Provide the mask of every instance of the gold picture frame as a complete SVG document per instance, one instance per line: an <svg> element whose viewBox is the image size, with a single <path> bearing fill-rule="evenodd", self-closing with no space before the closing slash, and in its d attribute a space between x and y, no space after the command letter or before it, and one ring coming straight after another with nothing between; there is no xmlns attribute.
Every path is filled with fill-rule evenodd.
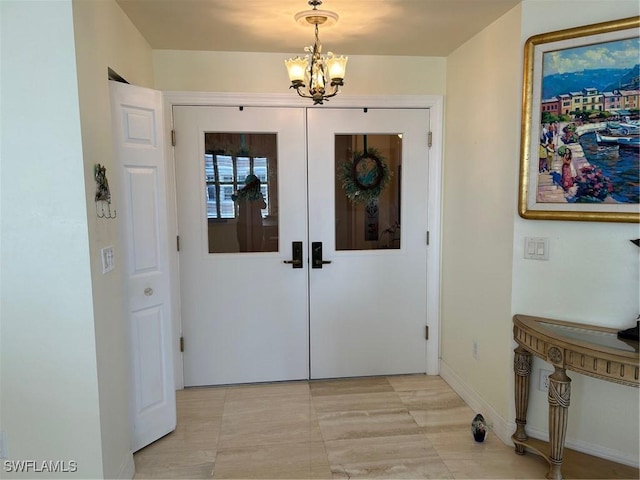
<svg viewBox="0 0 640 480"><path fill-rule="evenodd" d="M638 223L640 215L637 157L640 153L640 131L636 132L635 125L640 130L640 106L638 78L640 16L530 36L524 47L520 174L518 207L519 215L524 219ZM630 63L635 53L635 65ZM583 70L575 70L579 64ZM619 88L612 87L616 81Z"/></svg>

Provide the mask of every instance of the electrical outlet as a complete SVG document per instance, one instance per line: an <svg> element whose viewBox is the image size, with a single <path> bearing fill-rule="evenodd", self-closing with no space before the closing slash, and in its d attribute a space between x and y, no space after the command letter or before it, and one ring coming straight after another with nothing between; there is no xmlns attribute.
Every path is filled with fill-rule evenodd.
<svg viewBox="0 0 640 480"><path fill-rule="evenodd" d="M552 370L540 369L539 372L539 382L538 389L541 391L548 391L549 383L549 377L552 373Z"/></svg>
<svg viewBox="0 0 640 480"><path fill-rule="evenodd" d="M472 354L474 359L478 360L479 354L479 349L478 342L475 340L473 340L472 349Z"/></svg>

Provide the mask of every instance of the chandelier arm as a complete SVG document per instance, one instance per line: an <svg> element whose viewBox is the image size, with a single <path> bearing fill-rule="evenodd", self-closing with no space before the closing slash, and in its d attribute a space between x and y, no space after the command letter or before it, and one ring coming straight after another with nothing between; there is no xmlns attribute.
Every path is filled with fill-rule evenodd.
<svg viewBox="0 0 640 480"><path fill-rule="evenodd" d="M297 87L292 85L290 88L295 88L296 91L299 96L303 98L313 98L312 96L303 94L300 90L302 86L297 86Z"/></svg>
<svg viewBox="0 0 640 480"><path fill-rule="evenodd" d="M324 97L325 99L330 98L337 95L340 92L338 86L336 85L331 85L334 86L333 92L329 94L325 94Z"/></svg>

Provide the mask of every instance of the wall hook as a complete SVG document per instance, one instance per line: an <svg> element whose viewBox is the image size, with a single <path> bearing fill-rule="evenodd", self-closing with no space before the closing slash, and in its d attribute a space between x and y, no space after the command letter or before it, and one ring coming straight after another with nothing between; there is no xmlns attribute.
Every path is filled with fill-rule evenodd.
<svg viewBox="0 0 640 480"><path fill-rule="evenodd" d="M114 208L112 212L110 202L100 201L96 201L96 213L98 218L116 219L117 214Z"/></svg>

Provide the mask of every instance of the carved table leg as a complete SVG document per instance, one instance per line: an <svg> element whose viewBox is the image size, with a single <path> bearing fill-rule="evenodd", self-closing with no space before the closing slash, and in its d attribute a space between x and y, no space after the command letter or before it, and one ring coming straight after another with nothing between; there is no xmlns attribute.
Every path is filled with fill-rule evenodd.
<svg viewBox="0 0 640 480"><path fill-rule="evenodd" d="M524 442L528 437L525 431L528 404L531 367L532 358L530 353L519 345L515 350L514 364L515 382L515 399L516 421L516 430L512 437L514 440ZM526 452L523 445L516 443L515 448L516 453L522 455Z"/></svg>
<svg viewBox="0 0 640 480"><path fill-rule="evenodd" d="M553 374L549 376L548 400L549 406L549 410L550 468L546 478L557 480L562 480L561 468L563 460L563 452L566 433L568 413L568 409L570 402L570 388L571 380L566 374L565 369L556 366Z"/></svg>

